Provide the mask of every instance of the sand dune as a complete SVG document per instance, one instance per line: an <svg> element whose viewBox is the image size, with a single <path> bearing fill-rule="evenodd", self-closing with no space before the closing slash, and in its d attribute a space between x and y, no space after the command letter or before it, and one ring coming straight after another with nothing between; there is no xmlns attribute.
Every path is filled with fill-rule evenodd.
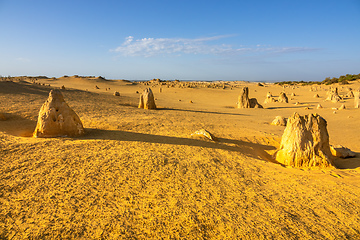
<svg viewBox="0 0 360 240"><path fill-rule="evenodd" d="M68 238L91 239L157 239L165 238L208 239L360 239L360 141L359 128L360 110L354 108L354 99L345 97L338 104L325 100L329 86L290 86L285 88L279 85L238 82L199 83L195 86L181 82L176 84L159 82L137 83L126 81L110 81L97 78L65 77L57 79L38 78L33 84L33 79L25 78L0 81L0 111L7 119L0 122L0 239L61 239ZM299 169L282 166L274 161L272 155L278 147L285 127L270 125L275 116L288 117L297 111L300 115L317 113L327 120L330 144L346 146L356 153L356 158L335 159L336 168L320 169ZM62 92L67 103L79 116L85 128L86 135L76 138L32 138L40 108L53 88L60 88L64 85ZM236 109L240 88L248 85L251 97L256 98L265 109ZM158 110L137 109L141 92L151 86ZM283 90L288 97L289 103L263 103L269 91L276 99ZM216 142L190 135L200 129L206 129L218 138ZM337 85L340 96L346 96L349 87L355 89L360 87L359 80L347 85ZM113 96L114 91L120 92L120 97ZM343 110L338 110L343 103L347 107ZM316 108L319 102L324 108Z"/></svg>

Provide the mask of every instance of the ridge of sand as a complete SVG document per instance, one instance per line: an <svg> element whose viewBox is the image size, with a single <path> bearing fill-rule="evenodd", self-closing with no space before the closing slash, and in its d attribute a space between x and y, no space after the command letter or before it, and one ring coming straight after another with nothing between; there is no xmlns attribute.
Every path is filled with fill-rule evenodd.
<svg viewBox="0 0 360 240"><path fill-rule="evenodd" d="M0 122L0 238L11 239L37 238L124 239L132 238L151 239L167 238L264 239L356 239L360 237L360 168L359 147L360 137L357 133L360 111L353 108L353 99L347 98L338 103L324 102L328 86L322 86L315 91L321 96L315 99L310 86L283 87L267 83L263 88L254 83L229 83L223 88L213 85L192 88L140 83L71 79L38 79L46 86L22 82L0 82L0 113L4 113L8 119ZM269 125L275 116L289 117L295 111L302 115L316 112L327 120L330 144L347 146L358 154L356 158L337 160L338 169L313 170L284 167L271 161L271 155L278 147L284 127ZM62 92L69 105L76 111L83 123L86 131L85 136L80 138L60 138L38 139L29 137L35 128L38 111L52 88L60 88L63 84L67 87ZM275 98L284 90L289 97L289 103L272 103L263 105L265 109L235 109L240 86L249 86L251 96L257 98L261 104L270 90ZM145 87L152 87L159 110L138 109L139 94ZM191 133L203 128L211 132L220 141L214 142L190 137ZM358 88L360 83L356 81L346 86L338 85L340 96L347 93L346 87ZM344 103L348 109L342 110L333 110ZM113 91L120 91L121 97L112 96ZM315 109L318 103L323 105L324 109ZM100 89L94 89L94 82L99 85Z"/></svg>

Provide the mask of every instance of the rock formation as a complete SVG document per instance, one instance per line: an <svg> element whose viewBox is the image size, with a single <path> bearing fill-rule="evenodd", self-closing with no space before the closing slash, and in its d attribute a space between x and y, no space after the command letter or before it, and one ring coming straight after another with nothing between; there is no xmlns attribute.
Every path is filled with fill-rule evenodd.
<svg viewBox="0 0 360 240"><path fill-rule="evenodd" d="M339 107L339 111L340 110L346 109L346 108L345 104L343 104Z"/></svg>
<svg viewBox="0 0 360 240"><path fill-rule="evenodd" d="M316 94L315 93L314 98L319 98L319 96L320 95Z"/></svg>
<svg viewBox="0 0 360 240"><path fill-rule="evenodd" d="M156 109L156 106L153 93L151 89L150 88L146 88L143 92L141 96L140 95L140 100L138 108L149 109Z"/></svg>
<svg viewBox="0 0 360 240"><path fill-rule="evenodd" d="M288 98L284 92L281 92L278 98L278 102L288 103Z"/></svg>
<svg viewBox="0 0 360 240"><path fill-rule="evenodd" d="M338 146L330 146L330 149L333 156L343 158L349 158L354 157L357 155L354 152L347 148L340 145L336 145Z"/></svg>
<svg viewBox="0 0 360 240"><path fill-rule="evenodd" d="M287 119L281 116L276 116L274 120L272 121L271 125L280 126L286 126L287 120Z"/></svg>
<svg viewBox="0 0 360 240"><path fill-rule="evenodd" d="M335 103L340 101L341 100L343 99L339 96L338 92L338 88L336 87L332 88L334 87L330 87L330 89L328 93L327 92L327 96L326 100L330 101Z"/></svg>
<svg viewBox="0 0 360 240"><path fill-rule="evenodd" d="M196 136L205 137L210 140L215 141L219 140L212 134L208 131L204 129L199 129L201 130L196 131L190 135L192 136Z"/></svg>
<svg viewBox="0 0 360 240"><path fill-rule="evenodd" d="M258 102L256 98L253 98L249 99L249 92L248 87L244 87L241 92L238 98L238 108L263 108Z"/></svg>
<svg viewBox="0 0 360 240"><path fill-rule="evenodd" d="M276 160L280 163L295 167L333 167L332 156L329 143L329 136L327 130L327 123L323 118L316 114L312 114L301 116L297 113L295 113L287 120L287 125L282 136L280 147L276 154Z"/></svg>
<svg viewBox="0 0 360 240"><path fill-rule="evenodd" d="M39 113L37 125L35 130L33 134L34 137L50 137L67 136L71 137L83 135L84 129L81 121L77 114L71 109L65 101L63 96L60 90L50 90L49 96L47 100L42 106Z"/></svg>
<svg viewBox="0 0 360 240"><path fill-rule="evenodd" d="M244 87L241 92L238 98L238 108L250 108L249 93L248 87Z"/></svg>
<svg viewBox="0 0 360 240"><path fill-rule="evenodd" d="M266 103L270 103L275 102L275 99L273 98L271 93L269 92L268 91L266 98L264 102L266 105Z"/></svg>
<svg viewBox="0 0 360 240"><path fill-rule="evenodd" d="M359 91L355 91L354 94L354 106L355 108L359 108L360 106L360 91L358 90Z"/></svg>

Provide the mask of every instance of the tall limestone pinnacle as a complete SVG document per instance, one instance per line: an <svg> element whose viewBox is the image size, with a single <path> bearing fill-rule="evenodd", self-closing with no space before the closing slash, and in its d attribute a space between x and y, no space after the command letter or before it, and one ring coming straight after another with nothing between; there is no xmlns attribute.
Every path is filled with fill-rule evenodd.
<svg viewBox="0 0 360 240"><path fill-rule="evenodd" d="M243 87L238 98L237 108L264 108L258 102L256 98L249 98L249 91L248 87Z"/></svg>
<svg viewBox="0 0 360 240"><path fill-rule="evenodd" d="M139 105L138 108L149 109L156 109L156 106L153 93L151 89L150 88L146 88L143 92L141 96L140 97Z"/></svg>

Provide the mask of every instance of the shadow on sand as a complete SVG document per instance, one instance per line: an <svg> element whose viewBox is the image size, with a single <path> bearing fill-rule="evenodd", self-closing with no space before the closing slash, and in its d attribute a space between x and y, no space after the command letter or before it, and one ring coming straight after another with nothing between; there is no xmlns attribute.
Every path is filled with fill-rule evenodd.
<svg viewBox="0 0 360 240"><path fill-rule="evenodd" d="M246 116L248 115L237 113L231 113L221 112L205 111L198 110L186 109L169 108L157 108L157 110L162 110L179 111L190 112L199 113L216 114L225 115L242 116Z"/></svg>
<svg viewBox="0 0 360 240"><path fill-rule="evenodd" d="M356 153L356 157L352 158L344 158L346 159L338 158L334 159L334 165L339 169L355 169L360 167L360 153Z"/></svg>
<svg viewBox="0 0 360 240"><path fill-rule="evenodd" d="M276 149L274 146L264 145L257 143L250 142L239 140L223 138L217 138L218 141L214 142L206 139L201 139L178 137L157 135L151 134L133 132L116 130L91 129L87 128L84 136L77 138L71 138L74 140L78 139L87 140L104 140L127 141L132 141L163 144L178 145L208 148L213 149L218 149L236 152L243 154L246 156L257 159L277 163L271 155L267 153L267 151ZM37 122L32 120L22 118L18 116L7 114L8 119L4 121L0 121L0 131L10 135L21 137L31 137ZM360 167L360 153L356 153L356 157L343 159L338 158L334 160L335 166L339 169L354 169Z"/></svg>
<svg viewBox="0 0 360 240"><path fill-rule="evenodd" d="M42 86L34 84L31 84L26 82L20 83L8 81L2 81L4 82L0 82L0 93L3 94L35 94L40 95L47 96L52 88L47 86Z"/></svg>
<svg viewBox="0 0 360 240"><path fill-rule="evenodd" d="M294 106L290 106L282 107L284 106L272 107L265 107L265 109L291 109L296 108L294 109L299 108L303 108L307 106L296 106L292 105Z"/></svg>
<svg viewBox="0 0 360 240"><path fill-rule="evenodd" d="M275 147L245 141L222 138L217 138L218 141L214 142L206 139L202 140L202 139L189 138L166 136L149 134L116 130L86 129L86 135L80 138L83 139L90 139L94 140L99 139L106 140L129 141L134 141L152 143L166 144L175 145L181 145L199 147L215 149L220 149L224 150L237 152L241 153L250 157L268 161L275 162L271 156L265 150L274 150Z"/></svg>

